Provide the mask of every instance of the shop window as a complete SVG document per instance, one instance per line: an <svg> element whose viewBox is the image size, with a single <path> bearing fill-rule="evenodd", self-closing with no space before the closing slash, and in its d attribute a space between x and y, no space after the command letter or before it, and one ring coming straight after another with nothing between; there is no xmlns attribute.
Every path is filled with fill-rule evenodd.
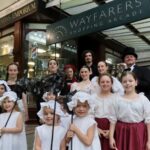
<svg viewBox="0 0 150 150"><path fill-rule="evenodd" d="M6 36L2 38L0 38L0 79L5 79L6 77L6 69L7 65L13 62L14 61L13 57L14 59L13 55L14 41L14 36L12 35L8 35L10 36Z"/></svg>
<svg viewBox="0 0 150 150"><path fill-rule="evenodd" d="M60 70L63 70L65 64L72 64L76 65L77 63L77 50L75 41L70 41L48 45L46 43L46 25L43 24L43 27L40 23L39 26L39 30L38 28L38 24L32 24L32 28L30 23L25 27L28 29L25 38L25 55L27 58L27 62L28 77L31 78L35 78L33 77L40 78L48 73L47 70L48 59L55 58L59 62L59 66ZM45 29L44 31L44 27L45 25ZM34 28L35 25L35 30Z"/></svg>

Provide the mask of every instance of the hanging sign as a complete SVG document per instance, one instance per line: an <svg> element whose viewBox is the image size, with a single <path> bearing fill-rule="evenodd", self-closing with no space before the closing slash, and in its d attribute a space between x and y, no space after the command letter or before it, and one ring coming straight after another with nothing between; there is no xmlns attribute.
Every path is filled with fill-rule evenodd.
<svg viewBox="0 0 150 150"><path fill-rule="evenodd" d="M150 0L116 0L99 6L88 11L72 16L60 21L53 24L48 25L47 28L47 44L51 44L75 38L84 35L111 28L129 23L133 22L150 17Z"/></svg>

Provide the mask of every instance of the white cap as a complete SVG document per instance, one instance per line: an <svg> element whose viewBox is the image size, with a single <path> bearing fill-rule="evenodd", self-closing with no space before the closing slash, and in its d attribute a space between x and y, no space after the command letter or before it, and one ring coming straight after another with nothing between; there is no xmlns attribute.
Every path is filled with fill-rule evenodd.
<svg viewBox="0 0 150 150"><path fill-rule="evenodd" d="M0 85L2 85L3 84L6 88L7 93L8 91L12 91L11 90L7 84L7 82L3 80L0 80Z"/></svg>
<svg viewBox="0 0 150 150"><path fill-rule="evenodd" d="M44 116L43 111L44 107L49 107L49 108L54 110L55 101L54 100L50 100L52 101L40 103L41 107L40 111L36 114L40 117L38 118L44 119ZM66 116L65 115L61 109L61 105L57 102L56 103L56 108L55 113L58 115L64 117L62 116Z"/></svg>
<svg viewBox="0 0 150 150"><path fill-rule="evenodd" d="M67 104L69 108L69 110L73 110L73 108L77 106L78 101L82 103L86 102L87 101L91 109L92 108L95 106L92 104L91 96L85 92L79 91L72 97L72 101L68 103Z"/></svg>
<svg viewBox="0 0 150 150"><path fill-rule="evenodd" d="M6 91L0 99L0 101L3 101L7 96L9 99L9 101L14 101L14 103L17 99L17 94L15 92L11 91L7 92Z"/></svg>

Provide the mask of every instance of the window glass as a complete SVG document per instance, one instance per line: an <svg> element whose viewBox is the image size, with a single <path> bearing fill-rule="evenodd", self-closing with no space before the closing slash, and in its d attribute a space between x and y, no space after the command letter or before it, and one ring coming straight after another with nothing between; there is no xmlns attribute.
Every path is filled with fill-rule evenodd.
<svg viewBox="0 0 150 150"><path fill-rule="evenodd" d="M59 63L59 66L60 70L63 70L65 64L74 64L76 67L77 61L77 53L76 42L74 41L68 41L60 43L49 45L46 44L46 24L35 24L31 23L33 24L27 24L26 27L27 31L25 37L25 56L27 60L27 65L28 77L31 78L35 78L33 77L40 78L48 73L47 70L48 59L52 59L56 58ZM35 30L34 28L35 26ZM38 28L39 26L39 30Z"/></svg>
<svg viewBox="0 0 150 150"><path fill-rule="evenodd" d="M8 35L10 36L6 36L2 38L0 38L0 79L5 79L6 77L6 68L8 64L12 63L14 59L13 60L13 56L14 40L14 36L12 35Z"/></svg>

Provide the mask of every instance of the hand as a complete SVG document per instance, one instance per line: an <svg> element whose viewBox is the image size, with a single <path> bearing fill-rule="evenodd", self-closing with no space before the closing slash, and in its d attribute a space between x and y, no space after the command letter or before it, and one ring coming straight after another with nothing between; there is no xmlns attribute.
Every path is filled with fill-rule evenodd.
<svg viewBox="0 0 150 150"><path fill-rule="evenodd" d="M75 135L74 134L73 132L69 130L67 133L67 138L71 138Z"/></svg>
<svg viewBox="0 0 150 150"><path fill-rule="evenodd" d="M70 130L74 132L76 132L77 128L74 124L71 124L70 126Z"/></svg>
<svg viewBox="0 0 150 150"><path fill-rule="evenodd" d="M100 137L104 135L104 131L102 129L98 128L98 132Z"/></svg>
<svg viewBox="0 0 150 150"><path fill-rule="evenodd" d="M146 150L150 150L150 142L147 142L146 145Z"/></svg>
<svg viewBox="0 0 150 150"><path fill-rule="evenodd" d="M115 140L113 139L115 138L110 138L109 141L111 150L112 149L118 150L116 144Z"/></svg>
<svg viewBox="0 0 150 150"><path fill-rule="evenodd" d="M67 133L66 138L66 143L69 143L71 139L74 135L74 133L73 132L69 130Z"/></svg>
<svg viewBox="0 0 150 150"><path fill-rule="evenodd" d="M109 130L103 130L103 136L107 139L109 139Z"/></svg>

